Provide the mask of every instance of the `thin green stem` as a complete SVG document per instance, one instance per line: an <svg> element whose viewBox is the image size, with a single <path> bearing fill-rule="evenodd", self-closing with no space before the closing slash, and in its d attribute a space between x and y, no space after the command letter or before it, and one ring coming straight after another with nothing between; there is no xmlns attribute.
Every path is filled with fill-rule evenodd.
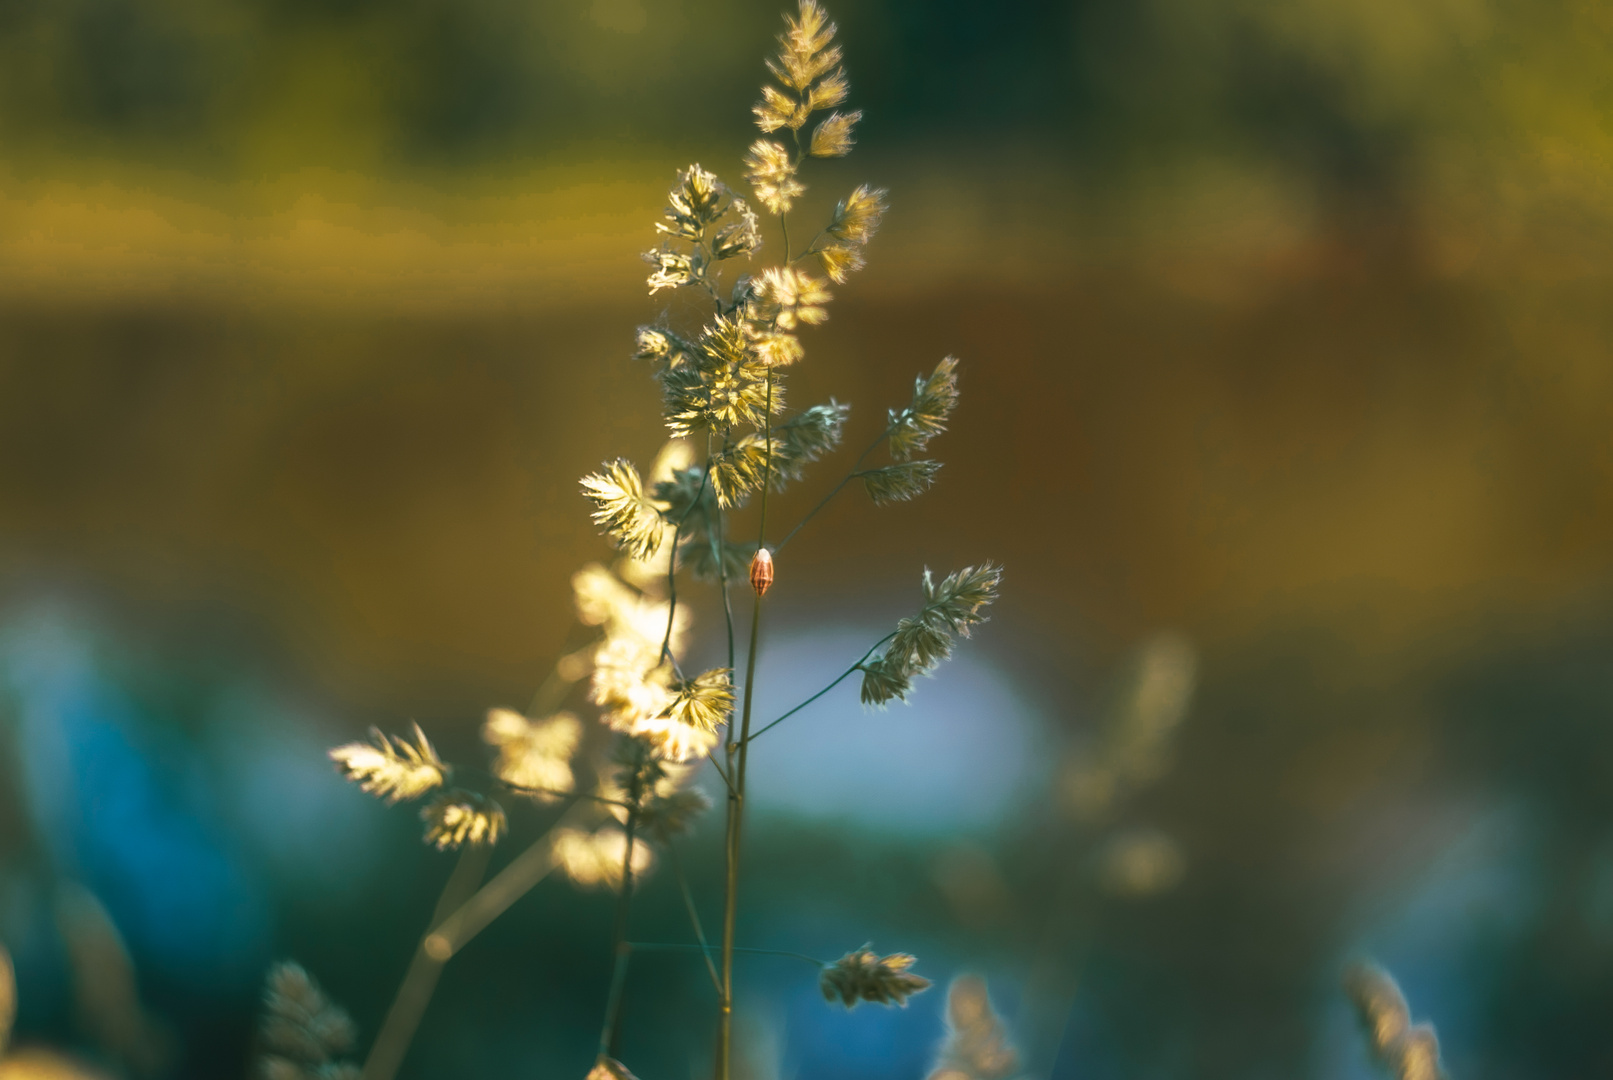
<svg viewBox="0 0 1613 1080"><path fill-rule="evenodd" d="M727 539L726 519L719 499L715 501L715 520L713 524L708 513L708 533L711 538L712 553L717 566L723 600L726 627L728 668L733 671L735 664L734 629L732 607L729 592L728 562L726 557ZM727 449L728 438L725 432L724 441L724 453ZM708 441L708 462L715 459L710 455Z"/></svg>
<svg viewBox="0 0 1613 1080"><path fill-rule="evenodd" d="M764 726L748 737L746 741L753 741L761 735L808 706L835 688L838 684L861 668L878 648L892 639L895 635L894 631L877 642L856 662L827 685L803 701Z"/></svg>
<svg viewBox="0 0 1613 1080"><path fill-rule="evenodd" d="M734 785L729 775L713 756L707 759L722 780L727 788L730 792L734 792Z"/></svg>
<svg viewBox="0 0 1613 1080"><path fill-rule="evenodd" d="M737 921L738 889L749 742L763 596L759 589L755 595L748 648L740 735L736 744L731 742L728 749L730 773L734 781L730 791L725 854L725 896L722 953L722 985L717 1080L729 1080L733 1003L732 963ZM771 477L771 420L773 393L773 376L768 371L764 412L764 442L767 452L761 489L758 531L758 552L765 546L767 508ZM732 735L732 720L728 731Z"/></svg>
<svg viewBox="0 0 1613 1080"><path fill-rule="evenodd" d="M827 227L819 230L805 249L788 261L793 263L809 257L819 252L816 246L818 240L822 238L828 230Z"/></svg>
<svg viewBox="0 0 1613 1080"><path fill-rule="evenodd" d="M722 983L711 955L711 949L703 930L703 926L674 842L668 835L665 840L667 850L691 924L712 982L719 995L722 993Z"/></svg>
<svg viewBox="0 0 1613 1080"><path fill-rule="evenodd" d="M681 533L681 521L674 529L669 556L669 567L667 577L669 604L668 616L662 643L658 655L658 664L668 660L677 605L676 576L678 543Z"/></svg>
<svg viewBox="0 0 1613 1080"><path fill-rule="evenodd" d="M718 1080L729 1080L732 1008L731 979L731 929L729 925L729 896L725 888L724 946L719 997L719 1023L716 1068ZM731 862L733 855L731 844L737 825L742 794L734 782L737 741L734 731L733 716L730 711L725 732L725 754L728 765L727 771L718 770L729 790L725 810L725 860ZM712 528L708 520L708 531L713 535L713 553L718 562L727 636L728 664L730 672L734 671L735 658L733 617L727 570L726 549L727 540L726 523L718 501L716 527Z"/></svg>
<svg viewBox="0 0 1613 1080"><path fill-rule="evenodd" d="M710 280L708 270L714 263L703 235L696 243L697 250L701 255L700 264L701 268L698 279L712 297L719 315L722 313L722 300L714 283Z"/></svg>
<svg viewBox="0 0 1613 1080"><path fill-rule="evenodd" d="M668 582L669 606L667 623L659 656L659 661L665 661L670 656L670 645L677 606L676 577L679 542L682 528L691 513L702 504L710 473L711 461L709 455L702 470L701 483L693 500L676 522L669 555Z"/></svg>
<svg viewBox="0 0 1613 1080"><path fill-rule="evenodd" d="M854 478L858 475L864 461L891 433L891 427L887 426L859 456L853 464L851 469L828 494L797 523L773 549L775 554L781 551L798 532L834 499L836 495Z"/></svg>
<svg viewBox="0 0 1613 1080"><path fill-rule="evenodd" d="M719 985L719 1025L715 1067L717 1080L729 1080L732 1020L733 903L735 899L735 880L731 868L733 857L732 837L736 833L741 796L737 789L730 784L725 817L725 861L729 866L725 873L723 936ZM734 744L730 742L727 749L731 768L733 763Z"/></svg>

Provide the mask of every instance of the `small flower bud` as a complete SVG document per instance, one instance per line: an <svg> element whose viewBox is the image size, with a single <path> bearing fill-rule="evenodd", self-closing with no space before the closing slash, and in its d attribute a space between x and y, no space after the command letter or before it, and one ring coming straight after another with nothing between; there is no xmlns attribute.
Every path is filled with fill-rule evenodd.
<svg viewBox="0 0 1613 1080"><path fill-rule="evenodd" d="M752 586L759 597L765 595L774 580L774 566L771 553L764 547L758 549L751 561L749 575Z"/></svg>

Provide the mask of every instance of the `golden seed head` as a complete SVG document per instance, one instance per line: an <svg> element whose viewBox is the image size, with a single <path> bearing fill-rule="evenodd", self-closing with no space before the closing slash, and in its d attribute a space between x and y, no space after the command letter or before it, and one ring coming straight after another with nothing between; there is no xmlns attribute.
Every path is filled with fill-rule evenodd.
<svg viewBox="0 0 1613 1080"><path fill-rule="evenodd" d="M334 748L328 754L347 778L357 782L362 790L392 803L413 799L442 785L450 772L448 766L439 758L419 727L414 725L414 742L397 736L389 736L372 727L373 744L353 743Z"/></svg>
<svg viewBox="0 0 1613 1080"><path fill-rule="evenodd" d="M464 846L490 846L496 843L507 828L507 820L504 811L496 802L474 792L455 790L438 796L421 811L421 818L425 825L425 841L440 850L458 849Z"/></svg>

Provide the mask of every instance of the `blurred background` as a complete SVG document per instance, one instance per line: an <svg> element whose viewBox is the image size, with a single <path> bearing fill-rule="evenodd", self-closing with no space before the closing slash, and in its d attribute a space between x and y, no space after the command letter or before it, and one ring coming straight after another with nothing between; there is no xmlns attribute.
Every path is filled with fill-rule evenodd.
<svg viewBox="0 0 1613 1080"><path fill-rule="evenodd" d="M1603 0L1089 0L1001 5L860 0L835 6L862 128L857 153L809 174L808 217L864 179L891 189L888 222L792 378L793 402L851 401L848 445L859 448L944 353L962 357L963 399L931 494L888 509L843 496L781 556L762 655L764 714L819 687L918 601L919 572L999 559L1007 574L992 620L906 708L864 713L848 684L759 745L741 934L752 944L834 957L863 943L918 953L923 974L984 973L1036 1076L1358 1079L1372 1074L1338 979L1350 958L1372 955L1397 974L1458 1079L1613 1075L1613 232L1613 6ZM325 748L417 719L449 756L479 760L476 730L489 706L520 707L574 638L569 575L606 556L575 480L620 453L647 465L661 444L657 388L631 353L633 329L666 313L638 262L676 170L695 160L735 182L778 12L736 0L0 0L0 934L18 969L17 1044L70 1050L108 1073L144 1078L245 1076L264 967L295 956L373 1036L454 859L421 846L414 812L383 807L336 777ZM449 964L402 1075L578 1076L589 1068L607 980L611 897L549 879ZM741 963L754 1076L921 1078L944 1028L939 988L900 1010L826 1008L807 968L757 956ZM642 1077L697 1075L710 1055L712 995L697 962L659 954L634 967L623 1056ZM709 926L719 913L720 822L710 817L684 849ZM635 937L687 938L678 892L663 874L645 883ZM844 450L774 504L782 522L802 515L850 464ZM550 811L518 806L494 868L547 828ZM708 601L694 651L715 649Z"/></svg>

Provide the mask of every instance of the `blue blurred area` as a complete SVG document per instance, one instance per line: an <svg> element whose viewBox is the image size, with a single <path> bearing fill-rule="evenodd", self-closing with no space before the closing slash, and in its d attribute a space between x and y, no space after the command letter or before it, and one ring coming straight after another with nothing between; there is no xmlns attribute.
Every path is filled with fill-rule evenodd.
<svg viewBox="0 0 1613 1080"><path fill-rule="evenodd" d="M1482 1074L1482 1049L1497 999L1505 994L1495 977L1504 943L1521 940L1547 915L1542 887L1543 836L1527 805L1515 802L1490 805L1449 805L1441 808L1435 848L1405 883L1364 899L1359 928L1341 960L1370 956L1394 973L1411 1004L1413 1020L1436 1020L1443 1056L1455 1076ZM1329 1080L1369 1080L1377 1074L1366 1055L1355 1019L1342 1000L1331 994L1319 1042L1318 1073Z"/></svg>
<svg viewBox="0 0 1613 1080"><path fill-rule="evenodd" d="M922 1076L943 1033L943 990L933 990L915 997L905 1009L887 1009L863 1005L846 1012L838 1007L826 1008L822 996L811 982L799 982L796 989L781 1001L781 1011L787 1028L786 1061L800 1077L845 1077L849 1080L882 1080L890 1076Z"/></svg>
<svg viewBox="0 0 1613 1080"><path fill-rule="evenodd" d="M194 744L160 720L145 715L98 658L94 636L65 611L47 607L13 615L0 634L0 668L13 700L20 773L28 812L56 875L85 882L103 901L142 966L203 990L252 982L265 962L271 919L260 875L220 819L220 793Z"/></svg>
<svg viewBox="0 0 1613 1080"><path fill-rule="evenodd" d="M203 748L219 798L217 809L228 816L240 842L288 897L314 901L335 912L363 902L373 879L387 861L382 828L390 816L385 807L338 781L325 753L332 741L329 729L306 711L277 700L252 684L232 688L213 705Z"/></svg>
<svg viewBox="0 0 1613 1080"><path fill-rule="evenodd" d="M858 675L847 678L839 686L759 739L751 768L758 794L753 803L759 812L786 814L870 831L933 835L990 832L1045 796L1051 766L1045 722L979 648L960 648L958 655L920 682L910 702L875 711L860 705ZM756 714L757 728L809 697L861 656L887 631L870 626L783 632L767 643L760 656Z"/></svg>
<svg viewBox="0 0 1613 1080"><path fill-rule="evenodd" d="M1064 747L983 651L963 655L920 687L911 708L863 710L852 679L768 735L754 761L758 805L741 936L750 946L832 958L866 943L880 952L912 951L935 986L900 1009L825 1005L813 969L790 957L742 956L739 965L758 1050L782 1079L923 1077L944 1034L945 984L962 972L985 972L999 1011L1015 1025L1034 1013L1037 963L1061 955L1078 977L1066 1010L1054 1017L1055 1077L1108 1078L1178 1074L1220 1040L1220 1002L1194 981L1211 957L1224 995L1255 1002L1272 967L1301 971L1297 1043L1317 1080L1367 1080L1375 1074L1336 977L1347 959L1371 956L1398 976L1416 1019L1436 1022L1454 1076L1483 1076L1498 1016L1515 1007L1515 978L1564 918L1585 920L1588 961L1613 938L1613 866L1602 843L1562 890L1560 829L1538 798L1483 789L1393 785L1353 811L1352 828L1309 854L1333 861L1350 886L1323 932L1333 943L1296 967L1274 922L1251 939L1226 912L1202 921L1239 890L1246 871L1188 845L1187 878L1156 896L1105 894L1100 864L1132 816L1073 832L1044 811L1059 800L1060 761L1095 751ZM128 943L142 981L240 1002L239 1033L264 964L293 947L373 1026L406 959L408 942L451 860L419 848L413 811L386 807L339 780L324 756L335 726L239 670L201 675L180 654L141 648L71 604L15 606L0 627L0 683L18 788L40 859L10 858L0 870L0 922L24 983L23 1031L56 1031L72 994L50 917L52 882L83 882L100 898ZM604 978L609 896L550 879L457 961L411 1067L428 1070L471 1053L499 1075L585 1060L592 1033L571 1021L594 1013ZM635 1035L670 1061L702 1054L706 986L697 965L673 954L634 964ZM860 654L876 631L780 632L764 655L763 720L787 709ZM690 936L665 864L643 882L634 934L678 942ZM709 819L685 847L697 900L713 918L717 831ZM545 819L515 806L516 845ZM959 868L1001 893L957 893ZM1274 907L1278 919L1301 919L1305 906L1289 900ZM1140 817L1182 824L1166 801ZM523 1016L547 1016L535 1050ZM194 692L163 696L150 688L178 682ZM1279 887L1264 878L1256 895L1272 897Z"/></svg>

